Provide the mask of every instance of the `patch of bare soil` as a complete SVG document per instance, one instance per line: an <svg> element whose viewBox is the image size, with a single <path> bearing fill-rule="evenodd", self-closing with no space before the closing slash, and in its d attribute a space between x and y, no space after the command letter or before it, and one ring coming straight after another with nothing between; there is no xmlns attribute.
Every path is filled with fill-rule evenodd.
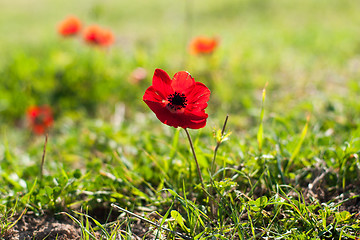
<svg viewBox="0 0 360 240"><path fill-rule="evenodd" d="M326 202L341 203L340 207L339 208L340 211L347 211L352 214L356 214L355 215L359 220L360 206L360 189L359 184L350 184L342 191L338 190L333 193L324 192L323 190L318 195L321 202ZM318 189L314 192L320 192Z"/></svg>
<svg viewBox="0 0 360 240"><path fill-rule="evenodd" d="M81 240L81 230L79 226L66 216L47 214L41 216L37 216L33 214L27 214L22 216L15 226L11 229L3 236L0 235L0 239L9 240ZM149 224L143 222L138 219L134 219L131 225L132 239L139 240L144 239L154 239L153 231L149 230ZM110 215L110 209L98 207L91 210L90 215L96 219L101 223L105 223L105 221L115 221L120 214L114 210ZM120 217L120 221L125 221L127 217L125 216ZM95 236L101 239L101 235L95 232ZM12 220L14 221L20 216L17 216Z"/></svg>
<svg viewBox="0 0 360 240"><path fill-rule="evenodd" d="M334 188L330 189L327 184L324 175L325 177L326 171L325 174L322 174L318 177L303 190L304 195L307 200L312 197L318 200L322 203L332 202L340 205L339 210L342 211L347 211L352 214L357 214L356 216L358 217L358 213L360 213L360 179L353 180L353 183L347 184L344 189L338 188Z"/></svg>
<svg viewBox="0 0 360 240"><path fill-rule="evenodd" d="M72 221L65 218L61 218L57 219L55 217L48 215L41 216L29 215L24 215L17 223L5 236L4 240L43 240L45 239L50 240L55 239L62 240L66 240L70 239L75 240L80 239L81 235L78 227L76 227Z"/></svg>

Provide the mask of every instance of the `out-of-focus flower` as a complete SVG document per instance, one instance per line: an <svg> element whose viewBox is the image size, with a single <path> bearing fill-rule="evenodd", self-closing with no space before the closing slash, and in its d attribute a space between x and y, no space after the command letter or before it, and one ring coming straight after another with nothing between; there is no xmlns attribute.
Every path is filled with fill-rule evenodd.
<svg viewBox="0 0 360 240"><path fill-rule="evenodd" d="M53 122L53 117L51 108L48 106L33 106L28 108L27 112L27 116L30 126L34 133L40 135L45 133L48 129L48 128L52 126Z"/></svg>
<svg viewBox="0 0 360 240"><path fill-rule="evenodd" d="M66 18L61 22L59 23L57 29L59 34L66 37L67 36L72 36L78 34L80 31L82 26L81 22L77 17L73 16L70 16Z"/></svg>
<svg viewBox="0 0 360 240"><path fill-rule="evenodd" d="M216 37L210 38L201 36L193 39L191 41L189 45L189 49L190 53L194 55L209 54L213 53L214 51L217 47L219 43L218 37L217 39Z"/></svg>
<svg viewBox="0 0 360 240"><path fill-rule="evenodd" d="M135 84L136 84L140 82L146 78L147 77L147 73L146 69L142 68L143 67L139 67L134 70L133 71L130 76L130 81Z"/></svg>
<svg viewBox="0 0 360 240"><path fill-rule="evenodd" d="M156 69L153 78L152 85L144 92L143 100L156 115L159 120L163 123L176 128L179 127L184 128L198 129L205 126L208 116L205 112L210 95L210 90L202 83L196 82L188 72L182 71L176 73L172 80L164 70Z"/></svg>
<svg viewBox="0 0 360 240"><path fill-rule="evenodd" d="M114 41L114 37L113 33L109 30L103 28L97 25L91 25L86 28L83 33L83 37L86 42L90 44L102 46L107 47L105 46L110 46Z"/></svg>

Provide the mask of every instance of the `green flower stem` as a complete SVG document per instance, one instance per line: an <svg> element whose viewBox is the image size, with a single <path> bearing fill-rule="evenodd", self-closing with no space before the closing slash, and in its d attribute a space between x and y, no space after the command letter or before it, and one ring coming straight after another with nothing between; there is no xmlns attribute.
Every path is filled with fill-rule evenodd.
<svg viewBox="0 0 360 240"><path fill-rule="evenodd" d="M214 182L215 166L215 162L217 154L218 149L222 143L225 132L225 130L229 116L227 115L224 122L221 133L220 139L217 140L217 142L216 146L214 150L214 154L213 159L211 165L210 177L211 185L209 192L210 195L213 196L213 197L209 199L210 209L211 210L210 212L213 218L215 218L218 206L218 202L217 204L215 204L214 199L215 186Z"/></svg>
<svg viewBox="0 0 360 240"><path fill-rule="evenodd" d="M218 148L219 148L221 143L222 143L222 139L224 135L226 126L227 124L228 118L229 116L227 115L224 122L221 133L221 139L217 141L217 142L216 146L214 150L214 154L213 159L211 165L211 176L212 178L215 172L215 162L217 154Z"/></svg>
<svg viewBox="0 0 360 240"><path fill-rule="evenodd" d="M184 129L187 135L190 145L193 155L197 168L197 170L201 183L203 190L205 194L206 196L207 194L203 180L203 179L200 169L197 159L193 144L192 140L191 139L190 135L187 129L185 127Z"/></svg>
<svg viewBox="0 0 360 240"><path fill-rule="evenodd" d="M41 161L40 170L40 181L42 180L43 174L43 170L45 159L46 152L46 148L48 140L48 133L46 132L45 136L45 140L44 144L42 157Z"/></svg>

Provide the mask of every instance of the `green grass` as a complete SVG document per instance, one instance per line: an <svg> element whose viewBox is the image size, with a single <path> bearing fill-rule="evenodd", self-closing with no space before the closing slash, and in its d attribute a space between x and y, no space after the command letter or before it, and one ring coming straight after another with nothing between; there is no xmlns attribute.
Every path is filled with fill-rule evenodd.
<svg viewBox="0 0 360 240"><path fill-rule="evenodd" d="M0 3L0 43L0 176L0 237L5 236L25 211L40 215L45 213L70 218L82 228L82 239L130 239L139 233L139 228L146 230L145 239L151 235L161 239L176 239L179 235L199 239L355 239L360 236L359 218L360 148L360 85L359 80L360 4L352 0L286 1L282 0L254 1L246 0L198 1L109 1L35 1L14 0ZM207 112L209 116L207 126L200 130L190 132L209 197L202 190L185 132L162 124L141 99L145 90L150 85L154 68L163 68L171 76L181 70L188 70L196 80L206 84L212 93ZM87 24L98 23L112 29L116 35L116 44L107 52L83 44L81 39L63 39L56 34L56 23L69 14L76 14ZM33 135L26 124L25 113L27 106L48 104L54 109L55 123L49 134L43 176L40 180L40 164L43 152L44 137ZM186 50L189 39L197 35L220 36L220 46L213 55L204 57L190 56ZM134 85L129 79L131 72L139 66L147 70L149 76L142 82ZM142 216L155 224L146 223L131 215L119 211L111 205L116 205ZM226 129L222 132L225 115L229 115ZM161 230L158 225L174 231Z"/></svg>

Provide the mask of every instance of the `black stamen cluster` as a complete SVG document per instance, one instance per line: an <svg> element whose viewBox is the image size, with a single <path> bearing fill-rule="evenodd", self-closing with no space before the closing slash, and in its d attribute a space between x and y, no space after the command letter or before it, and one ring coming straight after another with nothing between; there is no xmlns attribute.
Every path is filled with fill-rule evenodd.
<svg viewBox="0 0 360 240"><path fill-rule="evenodd" d="M168 105L171 109L178 110L182 108L185 108L187 104L187 100L185 94L176 92L174 94L170 94L167 99L169 101Z"/></svg>
<svg viewBox="0 0 360 240"><path fill-rule="evenodd" d="M45 119L45 116L42 114L40 114L34 118L35 125L36 124L43 124Z"/></svg>

